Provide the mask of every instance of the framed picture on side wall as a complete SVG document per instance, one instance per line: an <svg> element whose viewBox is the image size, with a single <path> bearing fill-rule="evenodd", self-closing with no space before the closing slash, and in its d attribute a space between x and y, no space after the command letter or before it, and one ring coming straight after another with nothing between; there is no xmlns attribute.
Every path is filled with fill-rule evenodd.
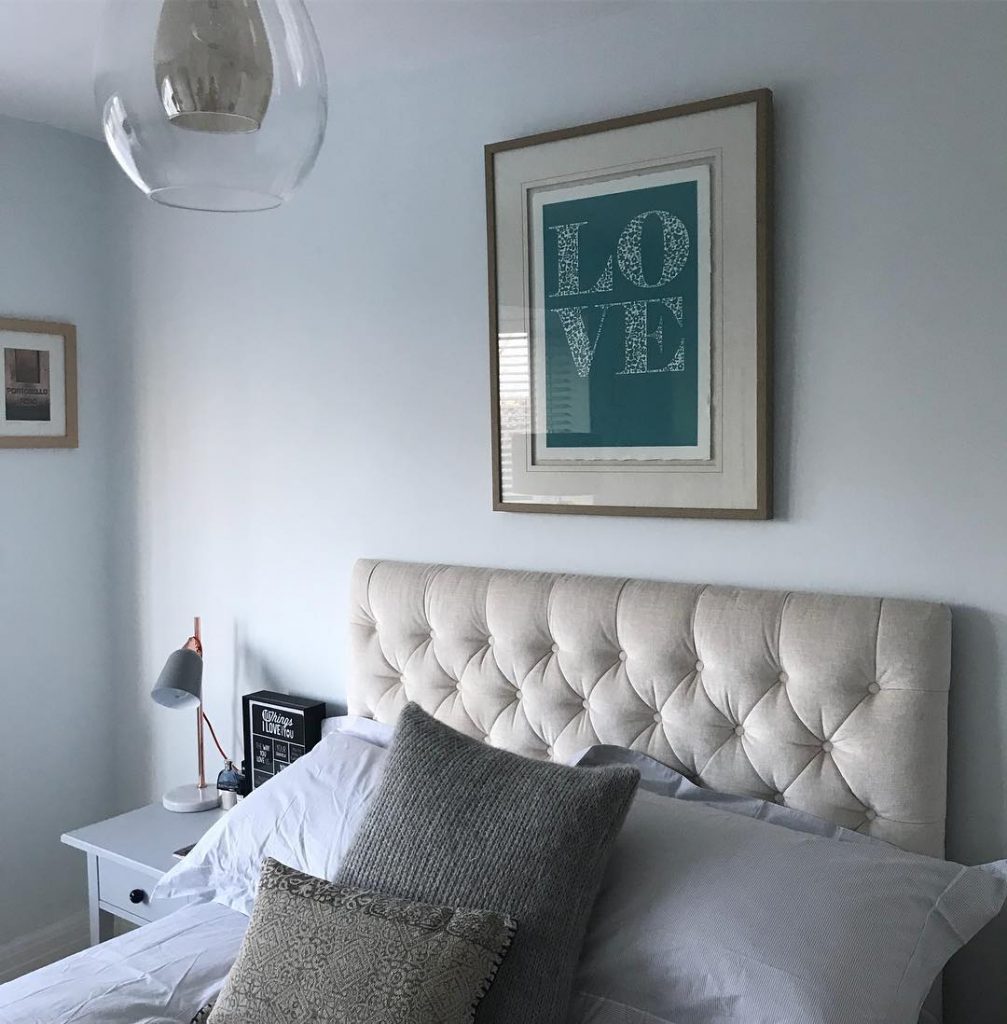
<svg viewBox="0 0 1007 1024"><path fill-rule="evenodd" d="M0 398L0 448L76 448L78 444L77 400L76 333L74 325L55 322L0 318L0 352L3 368L3 389Z"/></svg>
<svg viewBox="0 0 1007 1024"><path fill-rule="evenodd" d="M759 90L488 145L485 150L490 294L494 508L501 511L767 519L771 516L770 392L772 95Z"/></svg>

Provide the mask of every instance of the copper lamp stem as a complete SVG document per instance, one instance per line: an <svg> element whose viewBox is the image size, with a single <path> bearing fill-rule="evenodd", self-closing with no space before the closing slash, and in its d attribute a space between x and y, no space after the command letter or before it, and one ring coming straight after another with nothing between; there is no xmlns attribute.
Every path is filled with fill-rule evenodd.
<svg viewBox="0 0 1007 1024"><path fill-rule="evenodd" d="M201 696L197 708L197 741L198 763L198 789L206 789L205 770L203 712L203 704ZM197 615L194 619L194 634L201 657L202 655L201 630L201 620Z"/></svg>
<svg viewBox="0 0 1007 1024"><path fill-rule="evenodd" d="M200 700L197 710L197 740L198 762L198 788L202 789L206 788L204 753L203 719L202 700Z"/></svg>

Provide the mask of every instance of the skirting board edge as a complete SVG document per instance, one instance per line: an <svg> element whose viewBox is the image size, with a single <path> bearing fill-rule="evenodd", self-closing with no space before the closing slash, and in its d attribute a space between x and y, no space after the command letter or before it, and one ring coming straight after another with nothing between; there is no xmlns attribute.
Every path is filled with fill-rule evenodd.
<svg viewBox="0 0 1007 1024"><path fill-rule="evenodd" d="M89 944L89 925L86 909L36 931L0 945L0 983L4 983L86 948Z"/></svg>

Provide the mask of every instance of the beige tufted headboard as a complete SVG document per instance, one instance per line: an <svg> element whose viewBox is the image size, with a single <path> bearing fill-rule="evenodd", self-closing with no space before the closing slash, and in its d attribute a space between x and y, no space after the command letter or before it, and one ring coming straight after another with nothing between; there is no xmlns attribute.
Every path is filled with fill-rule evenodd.
<svg viewBox="0 0 1007 1024"><path fill-rule="evenodd" d="M910 850L943 856L946 801L947 702L950 670L950 612L943 605L897 600L779 592L634 580L364 560L354 567L352 602L353 671L348 694L349 712L391 723L410 698L454 728L531 757L563 759L596 742L640 749L713 789L777 800Z"/></svg>

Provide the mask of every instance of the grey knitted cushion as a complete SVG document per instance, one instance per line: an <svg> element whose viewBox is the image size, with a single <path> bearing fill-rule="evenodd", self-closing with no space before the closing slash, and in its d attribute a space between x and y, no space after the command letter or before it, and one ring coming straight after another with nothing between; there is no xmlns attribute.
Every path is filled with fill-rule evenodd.
<svg viewBox="0 0 1007 1024"><path fill-rule="evenodd" d="M338 885L299 872L267 857L261 873L257 899L242 947L205 1024L402 1024L471 1024L476 1004L490 985L513 934L514 922L497 913L430 905ZM205 1007L192 1023L201 1022Z"/></svg>
<svg viewBox="0 0 1007 1024"><path fill-rule="evenodd" d="M476 1017L479 1024L555 1024L564 1020L586 924L600 884L610 846L623 821L637 785L639 772L629 767L575 768L531 760L475 741L434 720L413 703L401 713L381 783L344 860L338 879L339 883L450 906L481 906L509 916L518 923L513 945Z"/></svg>

